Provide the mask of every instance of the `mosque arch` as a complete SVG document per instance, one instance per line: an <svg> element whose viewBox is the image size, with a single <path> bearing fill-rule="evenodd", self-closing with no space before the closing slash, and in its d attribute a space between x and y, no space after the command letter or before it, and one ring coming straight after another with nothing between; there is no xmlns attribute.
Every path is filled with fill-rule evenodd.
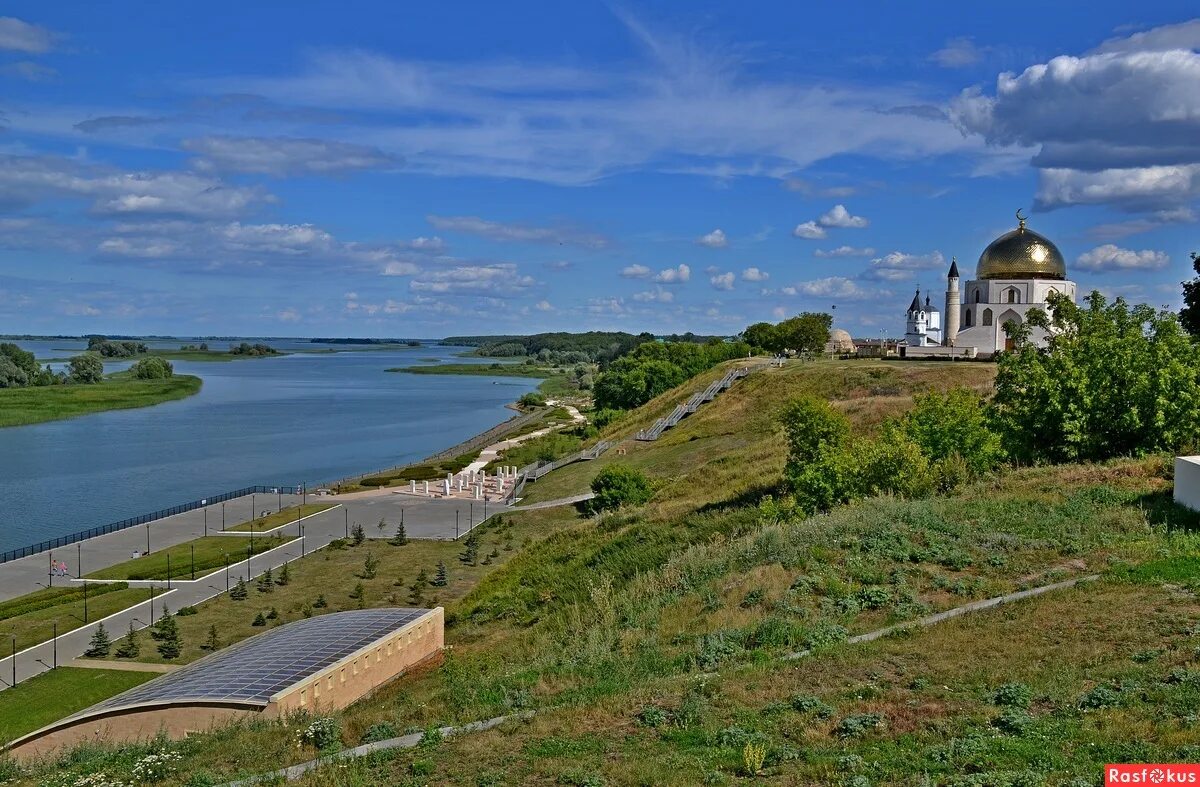
<svg viewBox="0 0 1200 787"><path fill-rule="evenodd" d="M965 327L973 327L972 309L968 308L965 311L965 317L964 321Z"/></svg>
<svg viewBox="0 0 1200 787"><path fill-rule="evenodd" d="M993 323L993 313L991 309L985 309L982 313L982 319L981 324L984 326L991 326Z"/></svg>
<svg viewBox="0 0 1200 787"><path fill-rule="evenodd" d="M1019 290L1013 286L1005 290L1005 301L1010 304L1017 304L1021 303L1021 298Z"/></svg>

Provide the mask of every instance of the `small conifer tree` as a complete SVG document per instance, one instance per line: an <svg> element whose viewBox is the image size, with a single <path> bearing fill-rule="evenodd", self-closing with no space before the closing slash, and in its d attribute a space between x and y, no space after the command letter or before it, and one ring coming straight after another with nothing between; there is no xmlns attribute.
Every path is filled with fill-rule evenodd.
<svg viewBox="0 0 1200 787"><path fill-rule="evenodd" d="M252 622L252 626L259 627L266 625L266 618L260 610L256 615Z"/></svg>
<svg viewBox="0 0 1200 787"><path fill-rule="evenodd" d="M356 523L351 531L351 541L354 546L359 546L364 542L366 537L364 528L360 523Z"/></svg>
<svg viewBox="0 0 1200 787"><path fill-rule="evenodd" d="M395 546L402 546L407 545L409 541L407 535L405 526L402 521L397 527L396 533L389 543Z"/></svg>
<svg viewBox="0 0 1200 787"><path fill-rule="evenodd" d="M183 645L178 626L174 617L164 610L164 617L159 621L160 635L158 650L159 654L165 659L175 659L181 654Z"/></svg>
<svg viewBox="0 0 1200 787"><path fill-rule="evenodd" d="M248 589L244 578L239 578L235 586L230 589L229 594L230 598L235 601L240 601L248 599Z"/></svg>
<svg viewBox="0 0 1200 787"><path fill-rule="evenodd" d="M90 641L89 647L85 655L92 658L100 658L108 656L111 649L111 641L107 631L103 624L100 622Z"/></svg>
<svg viewBox="0 0 1200 787"><path fill-rule="evenodd" d="M274 586L274 579L272 569L268 568L260 577L257 582L257 591L264 593L268 593L273 592Z"/></svg>
<svg viewBox="0 0 1200 787"><path fill-rule="evenodd" d="M275 580L275 583L280 586L285 586L289 584L290 580L290 575L291 571L289 562L285 562L281 567L278 575Z"/></svg>
<svg viewBox="0 0 1200 787"><path fill-rule="evenodd" d="M134 658L140 655L140 647L139 636L131 620L125 637L118 646L116 650L115 655L120 658Z"/></svg>
<svg viewBox="0 0 1200 787"><path fill-rule="evenodd" d="M313 604L313 608L325 608L328 606L324 594L319 594L316 600Z"/></svg>
<svg viewBox="0 0 1200 787"><path fill-rule="evenodd" d="M438 561L437 570L434 579L430 581L430 584L437 587L445 587L448 583L448 575L447 568L444 561Z"/></svg>
<svg viewBox="0 0 1200 787"><path fill-rule="evenodd" d="M365 558L363 571L361 575L363 579L372 579L376 577L379 564L379 558L375 556L371 551L368 551Z"/></svg>
<svg viewBox="0 0 1200 787"><path fill-rule="evenodd" d="M211 625L205 642L201 647L205 650L212 652L220 648L221 644L219 639L217 627L213 624Z"/></svg>

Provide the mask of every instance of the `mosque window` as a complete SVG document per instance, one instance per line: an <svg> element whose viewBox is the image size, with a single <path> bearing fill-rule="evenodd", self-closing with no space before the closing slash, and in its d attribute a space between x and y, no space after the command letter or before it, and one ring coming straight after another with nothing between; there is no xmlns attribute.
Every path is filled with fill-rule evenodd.
<svg viewBox="0 0 1200 787"><path fill-rule="evenodd" d="M974 295L974 301L977 305L980 301L980 294L979 290L975 290Z"/></svg>
<svg viewBox="0 0 1200 787"><path fill-rule="evenodd" d="M969 308L965 310L965 323L966 327L973 327L972 312Z"/></svg>
<svg viewBox="0 0 1200 787"><path fill-rule="evenodd" d="M982 325L987 326L991 326L993 323L993 315L992 310L988 309L984 309L982 316Z"/></svg>
<svg viewBox="0 0 1200 787"><path fill-rule="evenodd" d="M1018 291L1014 288L1010 288L1007 292L1007 303L1020 303L1020 299Z"/></svg>

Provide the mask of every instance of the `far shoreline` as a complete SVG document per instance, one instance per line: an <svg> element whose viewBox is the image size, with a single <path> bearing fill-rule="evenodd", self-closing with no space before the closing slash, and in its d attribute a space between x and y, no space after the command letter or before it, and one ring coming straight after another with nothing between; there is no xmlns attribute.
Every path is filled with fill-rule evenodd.
<svg viewBox="0 0 1200 787"><path fill-rule="evenodd" d="M18 427L74 418L107 411L147 407L191 397L201 391L202 379L194 375L175 375L168 379L154 380L140 380L127 377L106 377L100 382L93 385L61 385L0 389L0 428Z"/></svg>

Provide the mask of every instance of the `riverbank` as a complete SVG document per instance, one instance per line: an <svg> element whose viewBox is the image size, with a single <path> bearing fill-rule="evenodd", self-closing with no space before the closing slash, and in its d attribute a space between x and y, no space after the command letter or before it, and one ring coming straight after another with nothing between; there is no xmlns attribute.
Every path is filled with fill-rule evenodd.
<svg viewBox="0 0 1200 787"><path fill-rule="evenodd" d="M424 375L456 375L502 377L513 377L531 379L541 379L538 389L544 396L570 396L578 394L578 388L573 384L572 375L563 367L543 366L532 363L492 362L494 363L453 363L389 368L384 371L391 372Z"/></svg>
<svg viewBox="0 0 1200 787"><path fill-rule="evenodd" d="M177 375L167 380L141 380L124 377L110 377L95 385L64 385L6 389L0 390L0 428L26 425L70 418L110 410L146 407L191 396L201 391L202 382L199 377L188 375Z"/></svg>

